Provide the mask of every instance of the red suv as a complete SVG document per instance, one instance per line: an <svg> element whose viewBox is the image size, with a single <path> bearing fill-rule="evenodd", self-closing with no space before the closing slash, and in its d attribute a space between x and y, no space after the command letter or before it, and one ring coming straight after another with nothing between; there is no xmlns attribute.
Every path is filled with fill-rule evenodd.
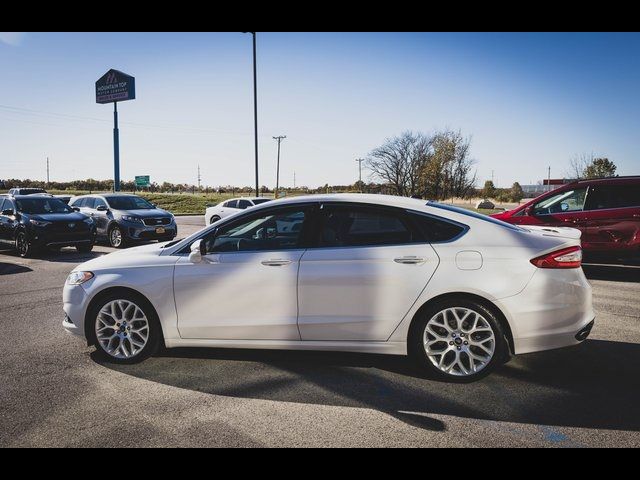
<svg viewBox="0 0 640 480"><path fill-rule="evenodd" d="M640 176L633 177L617 177L602 179L583 180L574 182L542 195L512 210L492 215L493 217L513 224L526 225L563 226L578 228L583 232L582 239L583 248L586 253L628 257L640 254Z"/></svg>

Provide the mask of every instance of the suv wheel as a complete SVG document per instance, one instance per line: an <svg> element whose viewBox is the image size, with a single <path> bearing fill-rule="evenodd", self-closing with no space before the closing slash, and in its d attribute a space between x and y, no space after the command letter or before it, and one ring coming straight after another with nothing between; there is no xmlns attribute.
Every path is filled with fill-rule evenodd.
<svg viewBox="0 0 640 480"><path fill-rule="evenodd" d="M121 228L117 225L112 227L109 231L108 237L109 243L111 247L119 249L120 248L124 248L125 244L125 240L124 235Z"/></svg>
<svg viewBox="0 0 640 480"><path fill-rule="evenodd" d="M15 248L19 255L23 258L27 258L32 257L35 252L35 248L30 243L26 233L22 231L17 233L15 240Z"/></svg>

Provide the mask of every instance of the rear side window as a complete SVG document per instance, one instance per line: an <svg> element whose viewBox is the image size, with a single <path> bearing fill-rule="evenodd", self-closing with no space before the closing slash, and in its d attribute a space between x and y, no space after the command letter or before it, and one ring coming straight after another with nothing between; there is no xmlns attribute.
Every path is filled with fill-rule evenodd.
<svg viewBox="0 0 640 480"><path fill-rule="evenodd" d="M611 209L615 208L636 207L640 207L640 185L605 185L601 186L595 185L590 190L587 199L587 209L592 210Z"/></svg>
<svg viewBox="0 0 640 480"><path fill-rule="evenodd" d="M443 220L427 215L415 213L411 213L410 217L422 234L430 243L439 243L451 241L462 235L468 229L464 225Z"/></svg>
<svg viewBox="0 0 640 480"><path fill-rule="evenodd" d="M237 208L241 209L245 209L251 207L252 205L252 203L250 201L246 200L239 200L237 206Z"/></svg>
<svg viewBox="0 0 640 480"><path fill-rule="evenodd" d="M95 204L95 198L86 198L84 204L83 202L83 207L93 209Z"/></svg>
<svg viewBox="0 0 640 480"><path fill-rule="evenodd" d="M411 243L420 240L415 238L412 230L403 219L401 214L397 214L384 210L378 210L374 208L348 207L334 207L327 210L320 234L319 247L328 247L371 246L393 245Z"/></svg>

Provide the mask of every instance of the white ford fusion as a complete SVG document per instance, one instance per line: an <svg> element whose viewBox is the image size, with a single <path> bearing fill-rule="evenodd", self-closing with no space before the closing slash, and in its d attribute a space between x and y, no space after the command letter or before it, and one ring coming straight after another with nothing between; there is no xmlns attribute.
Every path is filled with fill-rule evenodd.
<svg viewBox="0 0 640 480"><path fill-rule="evenodd" d="M300 197L269 202L218 222L184 240L162 245L149 245L107 255L79 266L71 273L64 289L65 329L86 338L107 359L117 363L141 362L162 346L325 350L411 355L421 367L446 380L470 381L481 377L514 354L522 354L578 344L589 335L594 319L590 286L581 269L580 231L569 228L518 227L455 207L413 199L375 195L346 194Z"/></svg>

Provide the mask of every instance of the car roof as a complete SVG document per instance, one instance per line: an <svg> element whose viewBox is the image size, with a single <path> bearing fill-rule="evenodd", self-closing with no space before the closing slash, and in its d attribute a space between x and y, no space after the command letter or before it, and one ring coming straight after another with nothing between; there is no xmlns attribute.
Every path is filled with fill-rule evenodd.
<svg viewBox="0 0 640 480"><path fill-rule="evenodd" d="M618 176L616 177L610 177L589 179L585 179L577 180L566 185L591 185L595 184L606 185L616 184L631 185L640 184L640 176Z"/></svg>

